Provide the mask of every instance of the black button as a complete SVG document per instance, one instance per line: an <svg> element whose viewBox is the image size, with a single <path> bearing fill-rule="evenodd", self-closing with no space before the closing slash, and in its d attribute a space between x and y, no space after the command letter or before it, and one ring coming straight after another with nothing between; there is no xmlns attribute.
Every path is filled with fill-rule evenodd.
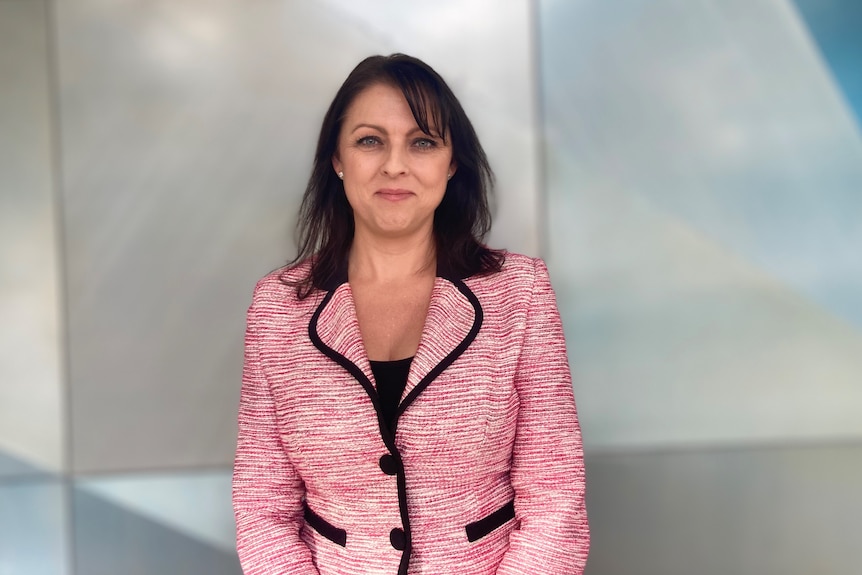
<svg viewBox="0 0 862 575"><path fill-rule="evenodd" d="M392 455L388 454L384 454L379 461L379 465L381 469L385 474L390 475L396 475L398 471L397 463L395 459Z"/></svg>
<svg viewBox="0 0 862 575"><path fill-rule="evenodd" d="M396 550L403 551L406 543L406 539L404 531L400 528L393 528L390 533L390 540L391 544Z"/></svg>

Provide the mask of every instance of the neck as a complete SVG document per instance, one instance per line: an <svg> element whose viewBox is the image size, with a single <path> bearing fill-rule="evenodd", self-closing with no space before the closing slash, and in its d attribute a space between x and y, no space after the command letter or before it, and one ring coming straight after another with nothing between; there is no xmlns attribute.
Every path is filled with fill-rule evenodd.
<svg viewBox="0 0 862 575"><path fill-rule="evenodd" d="M436 272L436 251L433 232L418 236L391 238L384 238L357 233L352 244L349 257L348 275L351 281L364 281L383 282L396 281L418 276L429 275L433 276Z"/></svg>

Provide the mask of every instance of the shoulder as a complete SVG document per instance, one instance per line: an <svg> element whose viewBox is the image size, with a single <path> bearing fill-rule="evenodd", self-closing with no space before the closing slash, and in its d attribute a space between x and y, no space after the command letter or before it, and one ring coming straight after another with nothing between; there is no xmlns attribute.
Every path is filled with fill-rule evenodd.
<svg viewBox="0 0 862 575"><path fill-rule="evenodd" d="M294 284L308 274L308 262L302 262L296 265L284 266L272 271L260 279L255 286L250 311L281 310L298 307L305 307L301 305L307 300L316 300L313 295L301 301L297 296L297 289Z"/></svg>
<svg viewBox="0 0 862 575"><path fill-rule="evenodd" d="M550 285L547 268L543 260L539 258L511 252L506 252L504 262L501 270L495 273L474 277L467 280L469 287L479 295L496 299L504 299L515 305L527 305L536 290L542 291Z"/></svg>
<svg viewBox="0 0 862 575"><path fill-rule="evenodd" d="M502 268L499 272L475 277L475 283L494 285L498 284L507 286L508 289L531 289L534 283L548 277L548 271L543 259L512 252L505 252L505 257Z"/></svg>
<svg viewBox="0 0 862 575"><path fill-rule="evenodd" d="M514 277L521 276L530 278L534 278L537 273L547 273L546 267L544 262L541 258L510 252L506 252L505 259L502 272Z"/></svg>

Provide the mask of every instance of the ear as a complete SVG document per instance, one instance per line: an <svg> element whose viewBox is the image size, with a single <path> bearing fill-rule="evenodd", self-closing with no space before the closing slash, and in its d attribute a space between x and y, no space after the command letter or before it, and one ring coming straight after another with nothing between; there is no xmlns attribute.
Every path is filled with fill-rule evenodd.
<svg viewBox="0 0 862 575"><path fill-rule="evenodd" d="M457 164L453 159L449 166L448 173L448 179L451 179L452 175L453 177L454 175L457 170Z"/></svg>
<svg viewBox="0 0 862 575"><path fill-rule="evenodd" d="M337 153L332 155L332 164L333 168L336 173L343 171L342 163L338 157Z"/></svg>

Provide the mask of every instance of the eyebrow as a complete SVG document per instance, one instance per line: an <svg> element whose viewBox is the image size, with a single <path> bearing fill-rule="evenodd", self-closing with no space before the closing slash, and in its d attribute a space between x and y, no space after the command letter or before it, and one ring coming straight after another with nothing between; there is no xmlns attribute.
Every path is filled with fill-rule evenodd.
<svg viewBox="0 0 862 575"><path fill-rule="evenodd" d="M368 128L376 130L384 134L388 134L387 130L380 126L372 124L364 123L360 123L353 127L350 133L354 133L359 130L364 128ZM412 135L418 132L419 133L425 134L418 125L417 127L409 132L408 131L408 135ZM433 133L431 135L433 137L442 137L438 135Z"/></svg>

